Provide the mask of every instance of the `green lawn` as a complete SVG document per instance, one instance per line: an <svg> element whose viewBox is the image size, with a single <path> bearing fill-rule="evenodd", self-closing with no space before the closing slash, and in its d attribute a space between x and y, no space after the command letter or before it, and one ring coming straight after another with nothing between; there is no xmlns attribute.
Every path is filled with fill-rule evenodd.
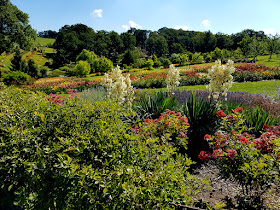
<svg viewBox="0 0 280 210"><path fill-rule="evenodd" d="M269 59L270 56L269 55L259 56L257 58L257 63L261 63L269 67L279 67L280 65L280 56L278 55L273 54L271 59Z"/></svg>
<svg viewBox="0 0 280 210"><path fill-rule="evenodd" d="M233 83L232 87L228 90L231 92L237 91L253 93L263 93L265 89L266 94L271 92L273 96L273 93L276 89L275 80L270 80L272 81L265 81L251 82L237 83ZM196 85L194 86L185 86L179 87L179 90L195 90L199 89L202 90L206 90L206 85ZM280 80L276 80L276 84L280 87ZM166 90L166 88L162 88L161 90Z"/></svg>
<svg viewBox="0 0 280 210"><path fill-rule="evenodd" d="M53 44L55 41L55 39L45 38L37 37L36 42L36 44L43 45L53 45Z"/></svg>

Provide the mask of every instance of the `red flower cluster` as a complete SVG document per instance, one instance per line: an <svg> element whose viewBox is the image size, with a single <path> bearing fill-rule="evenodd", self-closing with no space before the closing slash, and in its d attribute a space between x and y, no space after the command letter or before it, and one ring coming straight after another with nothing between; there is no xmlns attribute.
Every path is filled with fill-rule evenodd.
<svg viewBox="0 0 280 210"><path fill-rule="evenodd" d="M237 134L232 137L233 138L234 138L237 143L237 141L244 145L245 144L253 142L249 139L252 137L247 133L242 133L244 134Z"/></svg>
<svg viewBox="0 0 280 210"><path fill-rule="evenodd" d="M239 112L243 110L243 107L239 107L235 109L234 108L234 112Z"/></svg>
<svg viewBox="0 0 280 210"><path fill-rule="evenodd" d="M267 132L263 133L260 137L260 138L254 140L255 146L259 151L260 149L260 152L265 154L269 153L273 151L273 145L274 147L273 143L269 142L272 140L275 140L277 136L272 133L274 132Z"/></svg>
<svg viewBox="0 0 280 210"><path fill-rule="evenodd" d="M227 115L221 110L219 110L216 114L220 117L225 117Z"/></svg>
<svg viewBox="0 0 280 210"><path fill-rule="evenodd" d="M201 151L199 155L198 154L198 158L202 161L206 161L210 159L211 153L206 151Z"/></svg>
<svg viewBox="0 0 280 210"><path fill-rule="evenodd" d="M211 135L207 134L204 136L204 140L206 140L211 139Z"/></svg>
<svg viewBox="0 0 280 210"><path fill-rule="evenodd" d="M187 137L186 133L189 126L190 126L188 122L188 118L184 116L183 115L182 117L180 112L175 112L168 109L166 109L166 111L160 114L159 118L157 119L145 119L142 127L135 127L131 129L131 132L139 135L143 135L147 137L150 137L151 135L155 136L160 137L164 136L167 133L172 133L173 137L171 138L179 138L184 141L185 141Z"/></svg>
<svg viewBox="0 0 280 210"><path fill-rule="evenodd" d="M221 158L222 152L223 154L222 150L214 150L213 154L212 155L213 158Z"/></svg>
<svg viewBox="0 0 280 210"><path fill-rule="evenodd" d="M232 123L238 120L237 119L237 118L234 117L232 113L231 115L229 115L225 118L231 123Z"/></svg>
<svg viewBox="0 0 280 210"><path fill-rule="evenodd" d="M220 131L216 132L215 133L215 137L216 143L215 145L216 149L222 148L223 147L227 145L228 135L223 133Z"/></svg>
<svg viewBox="0 0 280 210"><path fill-rule="evenodd" d="M233 158L237 153L235 149L227 149L226 152L227 152L227 156L230 158Z"/></svg>

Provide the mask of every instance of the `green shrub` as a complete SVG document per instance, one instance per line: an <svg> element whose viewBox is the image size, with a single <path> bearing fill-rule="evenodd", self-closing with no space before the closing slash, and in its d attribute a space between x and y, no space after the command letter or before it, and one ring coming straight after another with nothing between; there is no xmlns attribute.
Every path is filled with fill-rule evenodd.
<svg viewBox="0 0 280 210"><path fill-rule="evenodd" d="M93 66L94 72L98 72L102 73L102 74L112 70L113 68L113 64L111 60L104 57L101 58L94 61Z"/></svg>
<svg viewBox="0 0 280 210"><path fill-rule="evenodd" d="M169 67L171 63L172 62L168 59L163 59L162 62L163 67L165 68L169 68Z"/></svg>
<svg viewBox="0 0 280 210"><path fill-rule="evenodd" d="M48 72L50 69L46 66L41 66L39 70L41 78L42 77L46 77Z"/></svg>
<svg viewBox="0 0 280 210"><path fill-rule="evenodd" d="M20 85L26 83L30 77L29 75L21 71L12 71L8 73L3 75L3 77L2 81L7 85Z"/></svg>
<svg viewBox="0 0 280 210"><path fill-rule="evenodd" d="M51 77L55 77L64 76L65 74L65 72L61 70L57 69L56 69L52 71L46 76Z"/></svg>
<svg viewBox="0 0 280 210"><path fill-rule="evenodd" d="M86 75L90 73L91 69L91 68L90 64L86 61L81 60L79 61L78 62L75 67L75 73L76 75L81 77Z"/></svg>
<svg viewBox="0 0 280 210"><path fill-rule="evenodd" d="M63 106L46 100L45 96L16 89L4 89L0 94L0 134L1 138L0 161L0 181L1 185L0 192L0 202L1 208L9 207L13 204L25 209L134 209L169 208L171 203L191 204L191 195L199 186L195 178L186 171L192 162L188 159L175 153L176 149L169 144L160 141L156 137L148 139L130 132L129 126L120 120L122 115L132 115L113 102L86 103L76 98L63 100Z"/></svg>
<svg viewBox="0 0 280 210"><path fill-rule="evenodd" d="M161 113L157 119L145 119L143 124L141 122L139 127L137 126L132 129L132 131L149 139L154 138L159 139L160 143L165 141L177 148L178 152L181 150L187 150L188 139L187 134L189 126L190 126L188 122L188 117L182 116L180 112L176 112L166 109L165 112Z"/></svg>
<svg viewBox="0 0 280 210"><path fill-rule="evenodd" d="M247 202L258 197L260 202L254 204L255 209L261 209L263 199L260 199L261 195L267 191L273 184L278 190L280 186L279 184L280 150L280 126L271 126L265 125L266 131L258 138L252 136L247 133L248 129L244 125L245 120L244 120L241 107L234 109L233 114L227 115L221 110L216 113L222 118L221 129L212 136L206 134L204 139L208 141L213 150L212 154L206 151L201 151L198 157L202 160L207 160L211 158L216 159L216 164L219 165L222 175L226 178L233 178L241 184L243 194L247 198Z"/></svg>
<svg viewBox="0 0 280 210"><path fill-rule="evenodd" d="M145 65L147 68L147 69L151 70L153 67L154 63L152 59L148 59L145 63Z"/></svg>

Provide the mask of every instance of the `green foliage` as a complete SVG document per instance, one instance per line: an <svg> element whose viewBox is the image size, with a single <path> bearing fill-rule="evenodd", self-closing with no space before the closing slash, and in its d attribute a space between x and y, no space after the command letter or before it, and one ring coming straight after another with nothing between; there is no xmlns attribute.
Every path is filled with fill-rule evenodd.
<svg viewBox="0 0 280 210"><path fill-rule="evenodd" d="M26 65L24 61L22 60L22 56L19 49L15 51L15 53L12 60L11 59L11 63L10 70L13 71L25 71L26 67Z"/></svg>
<svg viewBox="0 0 280 210"><path fill-rule="evenodd" d="M46 66L41 66L39 70L40 72L40 76L42 77L46 77L48 72L50 69Z"/></svg>
<svg viewBox="0 0 280 210"><path fill-rule="evenodd" d="M249 129L244 126L244 120L241 107L238 108L234 109L232 114L226 115L220 110L218 114L222 117L221 130L215 133L213 137L206 135L204 139L208 141L214 151L212 157L216 159L216 163L221 167L222 174L226 177L232 177L242 185L243 189L243 194L249 197L249 199L255 196L260 197L266 190L272 186L272 182L278 189L279 185L279 155L280 147L279 140L280 134L279 132L280 126L274 126L270 127L266 125L267 129L265 133L263 133L258 139L245 132ZM205 160L210 158L210 153L200 152L200 158ZM262 205L262 203L258 203L258 205Z"/></svg>
<svg viewBox="0 0 280 210"><path fill-rule="evenodd" d="M81 53L83 49L89 49L89 50L94 48L94 42L91 40L95 40L96 35L93 29L88 27L88 26L81 24L70 25L66 25L60 29L57 35L57 37L54 44L54 48L55 48L57 52L53 59L54 63L54 66L59 67L70 62L71 61L75 61L77 56ZM98 45L97 41L96 40L96 45Z"/></svg>
<svg viewBox="0 0 280 210"><path fill-rule="evenodd" d="M26 66L25 73L26 73L32 77L34 78L38 77L38 72L39 74L38 69L38 67L35 63L33 59L29 59L27 63L27 68Z"/></svg>
<svg viewBox="0 0 280 210"><path fill-rule="evenodd" d="M168 54L168 44L164 36L163 36L156 34L158 33L152 32L146 42L146 47L148 51L149 51L151 55L154 54L159 57L164 56L167 52Z"/></svg>
<svg viewBox="0 0 280 210"><path fill-rule="evenodd" d="M95 67L93 67L95 71L96 72L105 73L112 70L113 68L113 64L111 60L104 57L98 59L94 62L93 66Z"/></svg>
<svg viewBox="0 0 280 210"><path fill-rule="evenodd" d="M125 52L123 56L122 62L123 66L125 64L129 66L130 65L134 64L135 60L134 56L131 50L129 50Z"/></svg>
<svg viewBox="0 0 280 210"><path fill-rule="evenodd" d="M261 108L258 106L257 106L253 108L247 108L245 113L244 115L245 123L247 127L252 128L250 131L250 133L254 134L257 136L259 136L263 131L264 127L263 127L265 124L270 125L275 125L277 121L274 117L271 116L269 111L265 111Z"/></svg>
<svg viewBox="0 0 280 210"><path fill-rule="evenodd" d="M161 208L169 209L171 202L189 205L191 201L191 194L195 192L199 185L197 180L187 172L192 161L175 153L176 149L169 144L161 141L158 137L148 138L130 133L129 125L121 121L121 116L132 115L116 104L111 102L99 102L95 103L83 102L78 99L65 99L62 106L45 99L45 95L31 93L16 89L6 89L0 92L0 131L1 135L0 166L0 195L0 202L1 208L6 208L14 204L25 209L141 209Z"/></svg>
<svg viewBox="0 0 280 210"><path fill-rule="evenodd" d="M216 114L217 110L214 101L208 99L202 98L198 98L195 93L199 94L199 92L195 92L193 91L180 108L183 114L188 118L190 125L188 136L190 141L188 155L192 157L194 161L198 161L197 157L199 152L204 149L208 149L208 145L203 140L203 136L207 133L212 135L217 128L219 119Z"/></svg>
<svg viewBox="0 0 280 210"><path fill-rule="evenodd" d="M192 56L192 62L197 63L202 63L203 60L203 56L201 56L201 53L199 53L195 52Z"/></svg>
<svg viewBox="0 0 280 210"><path fill-rule="evenodd" d="M251 52L250 44L252 43L253 39L254 38L252 38L247 35L238 43L242 52L243 56L246 58L248 58Z"/></svg>
<svg viewBox="0 0 280 210"><path fill-rule="evenodd" d="M21 71L12 71L8 73L3 75L2 81L7 85L20 85L26 83L30 77L29 75Z"/></svg>
<svg viewBox="0 0 280 210"><path fill-rule="evenodd" d="M180 54L173 53L172 55L171 53L170 60L173 64L177 64L180 63Z"/></svg>
<svg viewBox="0 0 280 210"><path fill-rule="evenodd" d="M142 95L133 103L133 107L136 112L139 119L151 118L154 119L159 118L161 112L162 114L166 109L178 111L177 104L177 100L175 96L171 96L170 98L167 92L160 91L151 95L147 94Z"/></svg>
<svg viewBox="0 0 280 210"><path fill-rule="evenodd" d="M153 54L152 59L154 63L154 67L160 67L162 65L161 62L160 62L155 54Z"/></svg>
<svg viewBox="0 0 280 210"><path fill-rule="evenodd" d="M86 61L91 64L97 59L97 55L92 51L89 51L85 49L83 49L83 51L76 57L76 61L81 61L79 60Z"/></svg>
<svg viewBox="0 0 280 210"><path fill-rule="evenodd" d="M94 102L101 101L105 101L107 97L107 93L108 94L106 89L105 88L101 86L102 87L96 87L84 90L80 93L79 92L80 98Z"/></svg>
<svg viewBox="0 0 280 210"><path fill-rule="evenodd" d="M147 68L147 69L151 70L153 67L154 63L152 59L148 59L147 61L146 59L145 65Z"/></svg>
<svg viewBox="0 0 280 210"><path fill-rule="evenodd" d="M81 77L86 75L90 73L91 68L89 63L86 61L81 60L76 64L75 69L76 75Z"/></svg>
<svg viewBox="0 0 280 210"><path fill-rule="evenodd" d="M29 22L28 18L28 14L27 14L20 10L8 0L2 0L0 6L0 26L1 30L0 37L0 55L3 52L10 52L13 48L15 44L18 44L20 48L25 49L30 49L36 38L36 32L31 27L28 23ZM20 70L19 68L15 70Z"/></svg>
<svg viewBox="0 0 280 210"><path fill-rule="evenodd" d="M51 77L58 77L66 75L66 72L59 69L56 69L52 71L46 76Z"/></svg>
<svg viewBox="0 0 280 210"><path fill-rule="evenodd" d="M169 68L170 64L171 66L171 61L168 59L163 59L162 62L163 67L165 68Z"/></svg>

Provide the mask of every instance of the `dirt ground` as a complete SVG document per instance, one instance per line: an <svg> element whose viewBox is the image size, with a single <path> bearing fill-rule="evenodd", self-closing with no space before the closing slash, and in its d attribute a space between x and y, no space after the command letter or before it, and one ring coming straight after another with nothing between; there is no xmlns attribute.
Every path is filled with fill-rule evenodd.
<svg viewBox="0 0 280 210"><path fill-rule="evenodd" d="M280 209L280 192L278 191L272 186L271 189L261 196L261 198L251 197L250 199L242 193L242 187L238 183L231 179L232 180L222 178L219 172L219 168L211 161L202 165L194 171L194 172L200 180L208 178L211 184L210 183L209 189L205 190L198 194L194 197L200 202L194 205L195 209L207 209L207 205L211 209L268 209L275 210ZM263 200L263 206L261 203L260 199ZM220 206L220 208L216 207Z"/></svg>

